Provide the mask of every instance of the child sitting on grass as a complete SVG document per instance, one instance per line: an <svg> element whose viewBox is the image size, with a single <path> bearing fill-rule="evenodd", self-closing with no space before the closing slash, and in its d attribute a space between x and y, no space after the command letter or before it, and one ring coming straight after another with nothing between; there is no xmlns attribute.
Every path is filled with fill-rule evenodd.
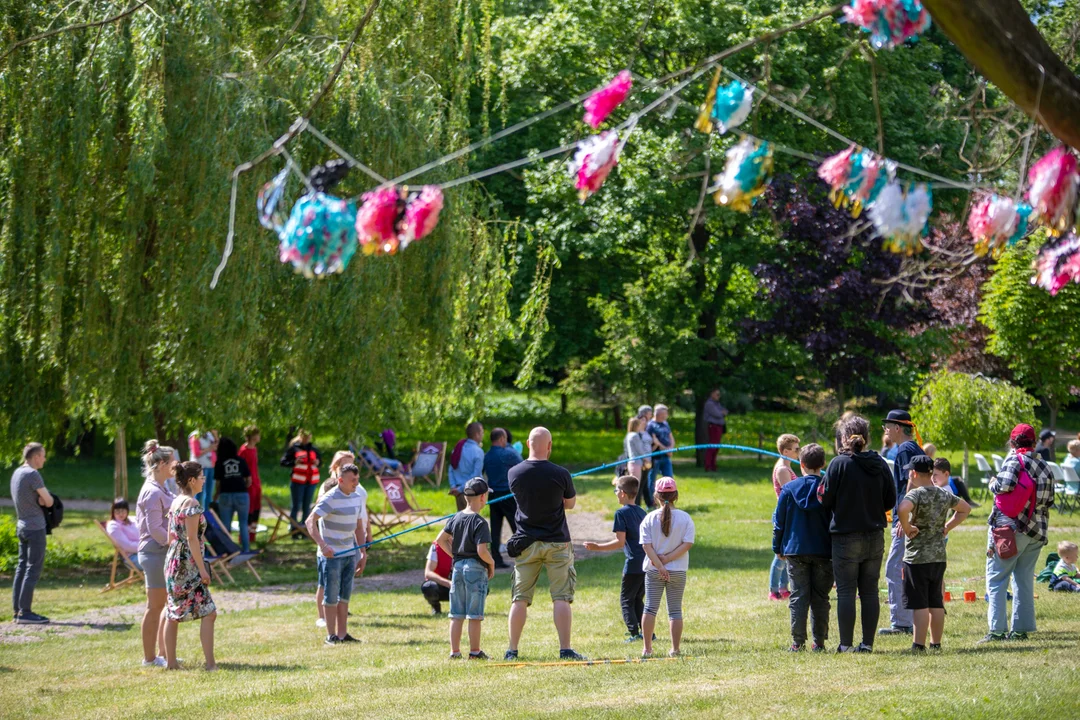
<svg viewBox="0 0 1080 720"><path fill-rule="evenodd" d="M1057 548L1060 558L1053 570L1053 577L1050 582L1049 588L1051 591L1080 592L1080 574L1077 569L1078 545L1069 541L1060 541Z"/></svg>
<svg viewBox="0 0 1080 720"><path fill-rule="evenodd" d="M448 521L436 539L436 543L454 559L450 592L450 627L451 659L461 659L460 644L464 620L469 621L470 660L485 660L489 657L480 648L481 623L484 617L485 600L488 593L488 582L494 575L494 560L489 549L491 534L487 521L479 514L486 503L489 487L482 477L474 477L466 482L463 492L467 506Z"/></svg>
<svg viewBox="0 0 1080 720"><path fill-rule="evenodd" d="M817 493L821 470L825 464L825 452L819 444L811 443L800 450L800 461L802 476L786 484L782 489L774 515L773 550L779 560L786 561L793 588L790 600L790 619L792 638L791 652L802 650L807 638L807 615L812 612L813 652L823 652L828 633L829 599L834 580L832 564L832 541L829 529L830 515L820 504Z"/></svg>
<svg viewBox="0 0 1080 720"><path fill-rule="evenodd" d="M695 540L695 524L686 512L673 508L679 496L675 480L670 477L661 477L656 484L655 500L661 507L647 515L640 528L640 540L646 555L645 604L641 627L644 644L643 657L652 657L652 639L661 597L666 594L667 607L672 645L669 656L679 656L683 628L682 609L682 598L685 588L689 558L688 553Z"/></svg>
<svg viewBox="0 0 1080 720"><path fill-rule="evenodd" d="M622 506L615 513L613 528L617 538L606 543L584 542L585 550L605 552L623 548L625 556L620 597L623 619L627 629L627 642L642 640L641 622L644 611L645 583L645 572L644 568L645 554L640 541L640 527L647 514L636 502L639 484L638 478L632 475L623 475L615 481L617 499Z"/></svg>
<svg viewBox="0 0 1080 720"><path fill-rule="evenodd" d="M789 461L798 460L800 441L798 437L792 434L783 434L777 438L777 450L783 457L777 459L772 470L773 488L778 500L783 486L795 478ZM788 568L786 563L774 556L770 567L769 580L769 599L778 601L790 597Z"/></svg>
<svg viewBox="0 0 1080 720"><path fill-rule="evenodd" d="M903 560L903 576L902 597L905 609L913 610L914 632L912 653L925 653L927 632L929 627L931 649L940 650L945 616L943 600L944 576L947 562L946 541L948 533L966 519L970 511L970 505L947 490L936 486L931 478L935 462L923 454L913 458L904 468L908 475L908 492L898 507L899 521L906 536ZM946 517L951 508L956 511L946 524Z"/></svg>

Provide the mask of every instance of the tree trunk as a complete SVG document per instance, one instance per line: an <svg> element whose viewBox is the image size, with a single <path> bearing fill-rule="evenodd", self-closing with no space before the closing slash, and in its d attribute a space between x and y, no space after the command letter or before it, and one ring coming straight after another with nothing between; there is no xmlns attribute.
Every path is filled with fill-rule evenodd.
<svg viewBox="0 0 1080 720"><path fill-rule="evenodd" d="M704 345L702 370L691 386L695 397L695 444L708 442L703 420L703 409L704 401L720 373L720 352L715 343L718 314L731 273L731 264L724 259L719 277L715 278L716 284L711 301L703 304L698 320L697 335ZM697 257L691 262L690 271L694 280L696 295L704 297L710 283L706 273L705 256L711 237L703 222L699 221L691 231L690 239ZM695 452L696 467L704 467L704 450L700 449Z"/></svg>
<svg viewBox="0 0 1080 720"><path fill-rule="evenodd" d="M1064 142L1080 148L1080 80L1046 42L1032 21L1032 15L1017 0L924 0L924 4L936 24L984 76L998 87L1031 117L1038 117L1042 125Z"/></svg>
<svg viewBox="0 0 1080 720"><path fill-rule="evenodd" d="M563 416L567 413L568 407L568 397L565 392L560 394L560 412Z"/></svg>
<svg viewBox="0 0 1080 720"><path fill-rule="evenodd" d="M625 427L623 421L621 413L621 403L617 403L612 406L614 424L616 431Z"/></svg>
<svg viewBox="0 0 1080 720"><path fill-rule="evenodd" d="M1047 397L1045 401L1049 410L1049 423L1050 429L1056 431L1057 425L1057 421L1059 410L1059 403L1055 402L1051 398Z"/></svg>
<svg viewBox="0 0 1080 720"><path fill-rule="evenodd" d="M121 426L117 429L114 444L114 498L122 497L127 499L128 491L128 472L125 427Z"/></svg>
<svg viewBox="0 0 1080 720"><path fill-rule="evenodd" d="M839 415L843 415L845 411L846 396L845 391L845 384L842 382L838 382L834 390L837 402Z"/></svg>

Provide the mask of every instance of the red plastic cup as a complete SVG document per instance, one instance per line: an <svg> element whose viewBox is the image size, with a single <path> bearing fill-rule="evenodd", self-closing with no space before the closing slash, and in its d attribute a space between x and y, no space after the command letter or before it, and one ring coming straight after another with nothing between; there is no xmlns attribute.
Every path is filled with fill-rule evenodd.
<svg viewBox="0 0 1080 720"><path fill-rule="evenodd" d="M952 599L951 592L949 591L945 591L944 594L944 598L943 598L945 602L950 602Z"/></svg>
<svg viewBox="0 0 1080 720"><path fill-rule="evenodd" d="M977 598L976 591L970 590L972 591L964 591L964 598L965 602L975 602Z"/></svg>

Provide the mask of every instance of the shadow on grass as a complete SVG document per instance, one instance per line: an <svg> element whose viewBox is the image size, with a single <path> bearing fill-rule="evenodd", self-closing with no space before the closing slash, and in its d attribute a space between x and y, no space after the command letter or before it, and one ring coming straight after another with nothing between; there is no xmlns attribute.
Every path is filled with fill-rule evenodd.
<svg viewBox="0 0 1080 720"><path fill-rule="evenodd" d="M134 627L134 623L120 623L114 622L92 623L73 621L54 621L39 627L47 629L68 627L73 628L89 628L96 631L121 632L125 632Z"/></svg>
<svg viewBox="0 0 1080 720"><path fill-rule="evenodd" d="M222 670L235 671L281 672L295 672L309 669L303 665L272 664L274 663L250 663L220 662L217 667Z"/></svg>

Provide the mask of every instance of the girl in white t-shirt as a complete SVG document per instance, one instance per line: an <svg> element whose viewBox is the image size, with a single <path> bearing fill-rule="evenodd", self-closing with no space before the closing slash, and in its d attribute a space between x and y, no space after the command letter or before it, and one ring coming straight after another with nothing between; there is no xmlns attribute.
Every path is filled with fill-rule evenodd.
<svg viewBox="0 0 1080 720"><path fill-rule="evenodd" d="M660 508L649 513L640 525L640 541L647 556L642 567L646 571L645 586L645 606L641 626L644 639L643 658L652 656L652 639L661 597L666 594L667 606L672 644L669 657L679 656L683 628L682 609L682 597L685 588L690 551L695 539L694 524L688 513L674 508L678 493L675 481L670 477L661 477L656 484L655 499Z"/></svg>

